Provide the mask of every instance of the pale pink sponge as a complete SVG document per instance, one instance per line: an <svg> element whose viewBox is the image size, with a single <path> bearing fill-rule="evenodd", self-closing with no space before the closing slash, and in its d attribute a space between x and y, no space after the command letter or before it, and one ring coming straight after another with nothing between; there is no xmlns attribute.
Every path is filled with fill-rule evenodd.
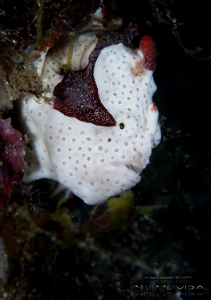
<svg viewBox="0 0 211 300"><path fill-rule="evenodd" d="M26 183L41 178L48 178L56 180L89 204L101 203L110 197L129 189L139 182L141 178L140 174L149 162L152 149L160 142L160 127L158 123L158 111L151 98L157 89L152 76L155 65L155 57L156 53L153 41L149 37L145 37L140 44L141 46L136 50L129 45L127 34L108 33L98 34L97 30L90 30L80 34L72 43L72 50L71 63L67 61L69 48L69 44L61 45L42 57L42 65L38 67L43 84L50 89L47 96L52 99L51 104L47 104L42 98L37 101L34 95L24 97L22 104L22 116L27 132L31 133L32 140L31 144L32 150L27 160L28 166L23 179ZM60 71L67 63L72 67L62 76Z"/></svg>

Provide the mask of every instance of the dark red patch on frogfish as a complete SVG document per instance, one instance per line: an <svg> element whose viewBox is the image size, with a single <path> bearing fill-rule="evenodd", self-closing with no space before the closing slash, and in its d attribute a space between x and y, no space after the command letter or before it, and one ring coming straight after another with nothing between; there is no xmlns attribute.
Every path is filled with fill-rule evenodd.
<svg viewBox="0 0 211 300"><path fill-rule="evenodd" d="M69 117L74 117L81 121L94 124L100 126L115 126L116 122L112 115L108 111L101 102L99 98L98 91L94 78L92 68L88 67L84 69L79 71L68 71L64 76L63 80L55 87L54 91L54 95L56 98L54 101L54 109L56 109L65 115Z"/></svg>
<svg viewBox="0 0 211 300"><path fill-rule="evenodd" d="M139 45L138 50L142 50L144 57L144 67L149 70L154 71L156 66L156 47L154 42L150 36L146 35L141 40Z"/></svg>
<svg viewBox="0 0 211 300"><path fill-rule="evenodd" d="M74 117L81 121L91 123L100 126L115 126L116 122L112 115L108 111L101 102L99 98L98 91L93 74L94 66L100 52L103 48L113 44L124 43L126 46L131 47L131 42L135 34L137 34L137 26L133 24L126 28L118 30L120 31L108 32L97 32L98 42L89 57L89 64L85 69L77 71L67 71L62 81L55 87L54 92L55 99L54 102L54 109L56 109L65 115L70 117Z"/></svg>

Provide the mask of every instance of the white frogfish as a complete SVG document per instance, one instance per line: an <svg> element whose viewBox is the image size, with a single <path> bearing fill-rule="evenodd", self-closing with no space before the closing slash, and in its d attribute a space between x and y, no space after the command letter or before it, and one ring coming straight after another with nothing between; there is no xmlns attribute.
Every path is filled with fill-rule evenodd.
<svg viewBox="0 0 211 300"><path fill-rule="evenodd" d="M156 52L154 43L149 36L143 37L137 50L131 48L122 34L118 40L117 34L103 32L98 35L96 30L79 34L72 44L71 69L62 74L61 70L67 63L68 57L70 58L70 46L66 43L57 46L46 53L42 52L41 56L35 63L43 84L50 91L45 95L51 99L51 103L47 103L44 98L37 99L34 95L24 95L22 102L21 115L27 131L31 138L31 150L26 157L27 167L23 178L23 182L29 182L43 178L49 178L57 181L83 200L86 204L97 204L134 186L141 180L141 173L148 163L153 148L159 143L161 138L157 106L151 101L156 88L153 78L153 73L155 66L155 56Z"/></svg>

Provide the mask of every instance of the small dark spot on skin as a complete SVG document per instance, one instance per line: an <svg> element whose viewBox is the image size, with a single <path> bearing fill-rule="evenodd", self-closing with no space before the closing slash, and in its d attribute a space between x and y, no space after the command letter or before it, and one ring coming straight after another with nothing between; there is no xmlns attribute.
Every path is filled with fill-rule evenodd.
<svg viewBox="0 0 211 300"><path fill-rule="evenodd" d="M124 123L120 123L119 126L119 127L122 131L125 127Z"/></svg>

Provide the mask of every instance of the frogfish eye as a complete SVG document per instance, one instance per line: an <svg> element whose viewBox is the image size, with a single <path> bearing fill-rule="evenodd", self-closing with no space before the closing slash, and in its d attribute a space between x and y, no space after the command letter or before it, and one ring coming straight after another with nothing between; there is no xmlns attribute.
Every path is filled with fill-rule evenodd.
<svg viewBox="0 0 211 300"><path fill-rule="evenodd" d="M125 124L124 123L120 123L119 126L119 127L122 131L125 127Z"/></svg>

